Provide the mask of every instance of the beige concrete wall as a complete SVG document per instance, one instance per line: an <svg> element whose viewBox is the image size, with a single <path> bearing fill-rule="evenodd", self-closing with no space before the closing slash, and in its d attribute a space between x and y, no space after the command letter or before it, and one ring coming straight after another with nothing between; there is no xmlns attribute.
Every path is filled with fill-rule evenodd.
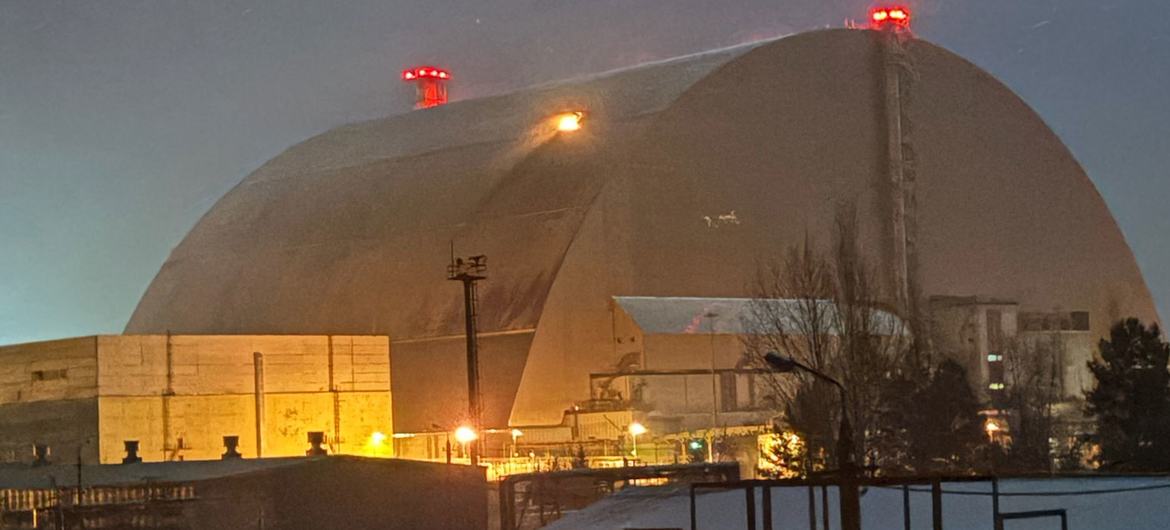
<svg viewBox="0 0 1170 530"><path fill-rule="evenodd" d="M76 460L79 447L85 462L120 463L126 439L140 441L140 455L148 461L220 458L223 435L240 436L240 453L250 457L257 456L257 414L254 351L263 355L263 456L297 456L306 453L308 431L326 432L330 452L371 456L392 456L389 436L392 432L389 338L376 336L139 336L88 337L0 347L0 461L29 461L33 443L49 444L56 459ZM372 443L375 431L387 437L381 445Z"/></svg>
<svg viewBox="0 0 1170 530"><path fill-rule="evenodd" d="M50 448L50 461L61 463L75 463L80 449L83 462L92 463L98 459L97 402L96 398L83 399L53 400L0 404L0 463L29 463L33 461L32 447L36 444L44 444Z"/></svg>
<svg viewBox="0 0 1170 530"><path fill-rule="evenodd" d="M334 388L340 391L389 391L389 342L386 336L209 336L175 335L170 338L172 389L177 394L253 393L254 389L253 352L260 352L264 355L266 392L304 392L329 391L331 350ZM162 335L99 336L98 383L102 396L158 395L167 385L167 337Z"/></svg>
<svg viewBox="0 0 1170 530"><path fill-rule="evenodd" d="M96 345L94 337L86 337L0 347L0 462L31 462L33 444L49 445L53 461L74 462L81 450L83 460L89 461L97 456L96 407L97 380Z"/></svg>
<svg viewBox="0 0 1170 530"><path fill-rule="evenodd" d="M307 451L307 432L325 432L331 453L391 456L390 434L393 430L391 405L388 337L369 336L217 336L153 335L149 336L106 336L98 338L100 459L103 464L122 460L124 440L139 440L141 456L148 461L219 458L223 451L222 436L240 436L239 451L247 457L299 456ZM254 352L262 353L263 407L262 448L256 446L257 413ZM383 444L370 443L375 431L387 436Z"/></svg>
<svg viewBox="0 0 1170 530"><path fill-rule="evenodd" d="M38 401L84 399L95 397L97 376L96 347L95 337L78 338L16 345L0 347L0 404L25 403Z"/></svg>
<svg viewBox="0 0 1170 530"><path fill-rule="evenodd" d="M169 425L164 425L164 398L160 396L132 396L104 397L100 399L98 417L101 428L100 443L101 463L121 462L124 440L139 440L141 455L145 461L218 459L224 451L221 437L228 435L240 436L239 453L248 458L257 457L255 400L252 394L223 395L174 396L169 398ZM318 431L326 433L331 453L370 456L392 456L389 392L342 392L338 394L337 438L334 434L333 394L326 392L307 393L266 393L264 400L263 453L264 457L303 456L308 448L307 432ZM387 436L381 445L371 443L376 431ZM170 436L164 452L164 433L169 430Z"/></svg>

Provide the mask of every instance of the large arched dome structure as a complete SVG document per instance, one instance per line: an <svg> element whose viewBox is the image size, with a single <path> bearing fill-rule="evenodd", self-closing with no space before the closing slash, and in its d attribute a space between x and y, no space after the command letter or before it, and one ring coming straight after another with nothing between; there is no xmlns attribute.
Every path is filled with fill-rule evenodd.
<svg viewBox="0 0 1170 530"><path fill-rule="evenodd" d="M482 365L487 425L560 423L562 410L589 396L587 374L614 365L613 296L744 297L760 265L809 233L829 233L836 206L847 201L858 207L866 249L886 264L893 253L880 35L872 31L827 30L669 61L578 80L340 127L295 146L255 171L216 204L169 257L136 309L126 332L388 334L392 337L395 421L400 430L423 429L465 411L461 288L445 279L451 251L489 256L489 278L481 286ZM1094 186L1062 143L1030 108L987 73L935 45L914 39L907 44L917 77L904 102L916 158L917 280L922 295L988 295L1020 301L1024 307L1088 310L1098 332L1107 318L1122 314L1156 318L1154 306L1130 250ZM557 111L585 109L587 126L573 134L557 133L549 120Z"/></svg>

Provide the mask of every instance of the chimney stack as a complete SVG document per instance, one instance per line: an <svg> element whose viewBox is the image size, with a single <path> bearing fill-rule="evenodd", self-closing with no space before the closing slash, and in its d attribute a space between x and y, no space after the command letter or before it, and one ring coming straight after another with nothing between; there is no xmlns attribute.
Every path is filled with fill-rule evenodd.
<svg viewBox="0 0 1170 530"><path fill-rule="evenodd" d="M322 447L325 442L324 432L315 431L308 433L308 441L311 445L310 449L306 452L306 456L322 456L327 455L327 450L323 447Z"/></svg>
<svg viewBox="0 0 1170 530"><path fill-rule="evenodd" d="M45 466L50 464L49 457L51 453L49 445L43 444L34 444L33 449L34 460L32 465L35 467Z"/></svg>
<svg viewBox="0 0 1170 530"><path fill-rule="evenodd" d="M139 445L139 440L124 440L124 447L126 455L122 460L123 464L139 463L142 462L142 458L138 455Z"/></svg>
<svg viewBox="0 0 1170 530"><path fill-rule="evenodd" d="M225 452L221 455L221 459L225 460L242 458L242 455L238 452L239 436L237 435L231 435L229 436L223 436L223 444L225 448Z"/></svg>

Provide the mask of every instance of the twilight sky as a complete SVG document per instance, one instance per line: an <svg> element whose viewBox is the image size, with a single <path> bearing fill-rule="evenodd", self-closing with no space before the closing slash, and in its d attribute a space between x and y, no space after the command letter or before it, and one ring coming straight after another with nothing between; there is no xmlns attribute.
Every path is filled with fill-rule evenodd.
<svg viewBox="0 0 1170 530"><path fill-rule="evenodd" d="M214 201L256 167L292 144L340 124L407 111L411 93L396 80L402 67L423 61L449 66L459 78L453 95L464 98L820 27L843 25L846 18L863 18L869 0L243 0L0 0L0 344L99 333L119 333L142 293L169 252ZM955 51L997 76L1029 102L1065 141L1102 193L1135 253L1163 316L1170 315L1170 116L1170 0L914 0L917 35Z"/></svg>

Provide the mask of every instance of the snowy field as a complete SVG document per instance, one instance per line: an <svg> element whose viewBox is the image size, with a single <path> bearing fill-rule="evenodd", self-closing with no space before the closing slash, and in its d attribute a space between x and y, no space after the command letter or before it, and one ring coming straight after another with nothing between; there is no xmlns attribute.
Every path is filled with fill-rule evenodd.
<svg viewBox="0 0 1170 530"><path fill-rule="evenodd" d="M1000 482L1000 512L1008 512L1067 509L1070 529L1092 529L1161 530L1170 528L1170 477L1143 477L1139 478L1102 478L1007 480ZM686 487L667 486L655 488L630 488L580 511L568 515L546 528L550 530L605 530L690 528L688 491ZM944 527L948 530L987 530L993 528L991 483L957 483L943 485ZM740 490L700 494L697 498L698 526L699 530L733 530L746 528L745 493ZM902 489L871 488L864 492L862 499L863 528L867 530L904 530ZM774 529L809 530L808 488L773 488L772 493ZM912 529L931 529L931 501L929 491L911 491ZM1059 518L1005 521L1005 530L1034 529L1060 529ZM836 493L830 488L830 528L839 528ZM821 529L821 499L817 489L817 525ZM757 490L757 522L761 515L760 497ZM758 521L758 530L766 530Z"/></svg>

